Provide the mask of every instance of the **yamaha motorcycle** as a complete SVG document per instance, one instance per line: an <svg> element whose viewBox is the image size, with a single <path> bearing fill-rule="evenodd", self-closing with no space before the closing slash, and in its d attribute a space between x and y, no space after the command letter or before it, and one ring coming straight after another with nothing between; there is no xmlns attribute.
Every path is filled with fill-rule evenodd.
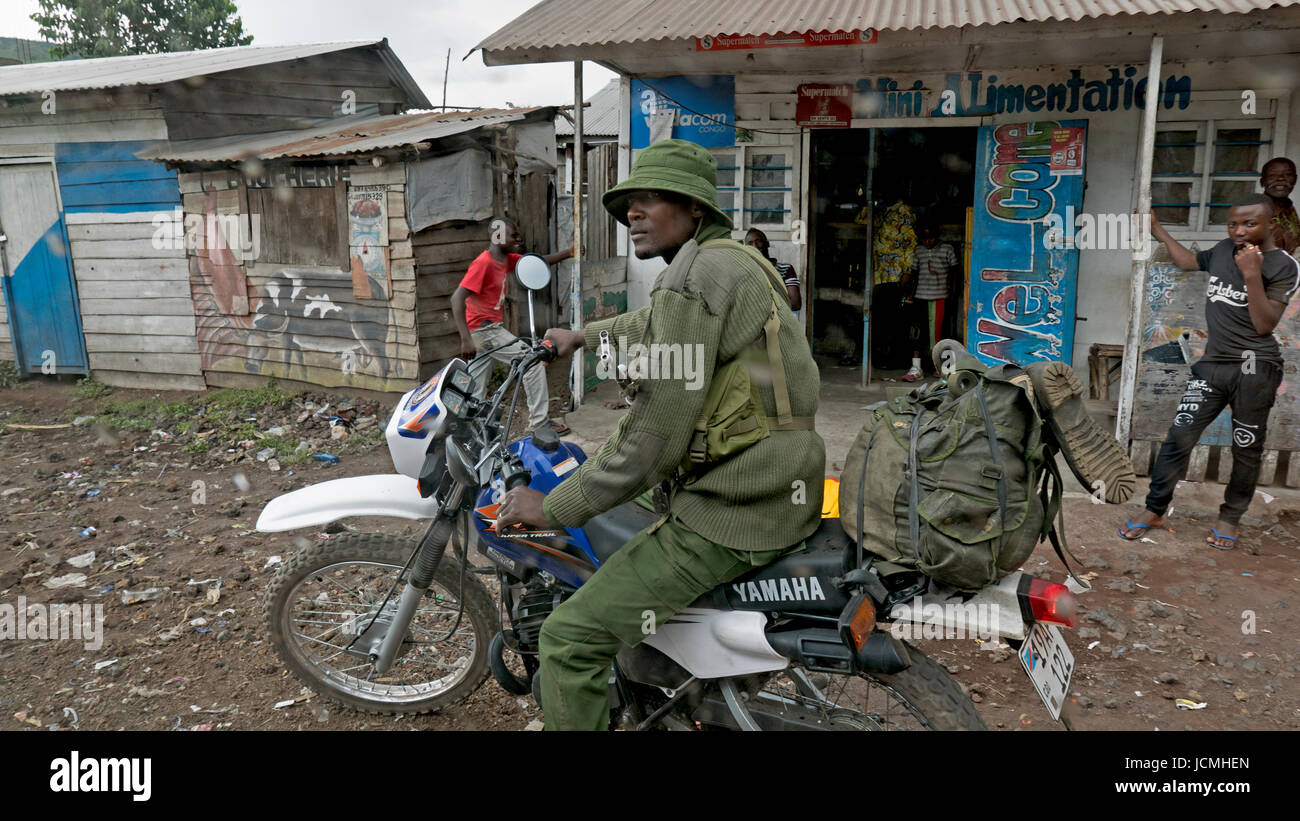
<svg viewBox="0 0 1300 821"><path fill-rule="evenodd" d="M347 533L307 547L284 562L265 591L264 617L271 644L289 671L315 692L347 706L376 713L421 713L445 708L470 696L489 674L508 692L522 696L534 690L539 633L547 616L585 583L621 546L661 517L633 502L595 517L580 529L497 528L496 509L506 490L523 485L548 493L585 460L584 451L545 428L512 442L507 441L522 375L555 355L548 341L513 359L504 383L483 401L474 398L474 378L466 362L455 358L430 380L401 398L385 431L396 474L341 478L301 489L271 500L256 523L262 532L308 528L351 517L386 516L429 522L418 541L377 534ZM885 573L852 542L837 519L825 518L803 550L715 589L663 624L647 624L645 641L619 652L611 674L611 727L627 729L830 730L986 729L969 697L941 666L901 637L922 635L922 628L976 630L975 620L993 613L997 635L1011 642L1053 717L1059 717L1074 663L1056 625L1074 625L1073 599L1065 586L1015 573L973 596L944 587L916 572ZM517 266L520 279L533 290L550 280L541 258L524 257ZM938 608L908 606L921 593Z"/></svg>

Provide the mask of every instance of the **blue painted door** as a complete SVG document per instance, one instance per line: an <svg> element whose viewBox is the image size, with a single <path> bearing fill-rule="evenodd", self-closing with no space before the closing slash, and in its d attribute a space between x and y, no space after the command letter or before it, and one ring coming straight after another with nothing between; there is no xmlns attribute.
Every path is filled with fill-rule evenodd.
<svg viewBox="0 0 1300 821"><path fill-rule="evenodd" d="M1073 235L1072 224L1082 202L1086 120L1019 123L980 127L977 157L967 335L967 348L988 365L1072 360L1079 251L1060 237Z"/></svg>
<svg viewBox="0 0 1300 821"><path fill-rule="evenodd" d="M18 367L23 373L87 373L87 360L65 226L56 195L53 165L49 163L27 163L19 164L0 164L0 231L6 235L5 251L8 275L4 277L5 310Z"/></svg>

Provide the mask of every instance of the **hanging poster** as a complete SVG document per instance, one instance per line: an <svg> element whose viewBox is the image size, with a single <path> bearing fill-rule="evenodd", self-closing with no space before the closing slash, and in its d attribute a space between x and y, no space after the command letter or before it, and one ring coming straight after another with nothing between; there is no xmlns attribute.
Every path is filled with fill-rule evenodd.
<svg viewBox="0 0 1300 821"><path fill-rule="evenodd" d="M852 118L852 98L855 87L851 84L800 84L798 88L796 111L797 125L801 127L823 128L828 127L850 127Z"/></svg>
<svg viewBox="0 0 1300 821"><path fill-rule="evenodd" d="M387 204L387 185L349 186L347 197L350 257L355 296L359 298L385 299L391 293ZM384 293L374 293L381 288Z"/></svg>
<svg viewBox="0 0 1300 821"><path fill-rule="evenodd" d="M1052 172L1058 174L1082 174L1084 147L1084 129L1080 127L1064 127L1052 129L1051 140L1051 158L1048 166Z"/></svg>
<svg viewBox="0 0 1300 821"><path fill-rule="evenodd" d="M357 247L367 244L381 246L388 245L388 235L387 224L388 220L386 200L387 186L381 185L349 186L347 200L350 236L349 246Z"/></svg>

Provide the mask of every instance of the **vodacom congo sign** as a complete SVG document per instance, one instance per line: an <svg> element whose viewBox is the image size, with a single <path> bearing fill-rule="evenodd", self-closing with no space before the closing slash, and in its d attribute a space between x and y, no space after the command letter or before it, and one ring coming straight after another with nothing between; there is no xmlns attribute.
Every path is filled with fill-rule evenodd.
<svg viewBox="0 0 1300 821"><path fill-rule="evenodd" d="M729 75L668 77L631 80L631 137L633 150L643 148L661 139L672 138L685 139L707 148L729 147L735 144L734 77Z"/></svg>

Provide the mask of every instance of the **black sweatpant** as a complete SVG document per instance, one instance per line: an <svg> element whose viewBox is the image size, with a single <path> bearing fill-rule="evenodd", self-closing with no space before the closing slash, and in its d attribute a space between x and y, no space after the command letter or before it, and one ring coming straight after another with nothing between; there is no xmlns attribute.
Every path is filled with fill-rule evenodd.
<svg viewBox="0 0 1300 821"><path fill-rule="evenodd" d="M1233 466L1220 514L1221 521L1237 524L1249 506L1257 484L1266 432L1266 423L1282 378L1282 367L1274 362L1257 361L1251 374L1244 363L1198 363L1194 365L1166 440L1162 444L1152 474L1146 508L1160 516L1168 509L1176 484L1185 474L1190 454L1204 431L1227 405L1231 410Z"/></svg>

